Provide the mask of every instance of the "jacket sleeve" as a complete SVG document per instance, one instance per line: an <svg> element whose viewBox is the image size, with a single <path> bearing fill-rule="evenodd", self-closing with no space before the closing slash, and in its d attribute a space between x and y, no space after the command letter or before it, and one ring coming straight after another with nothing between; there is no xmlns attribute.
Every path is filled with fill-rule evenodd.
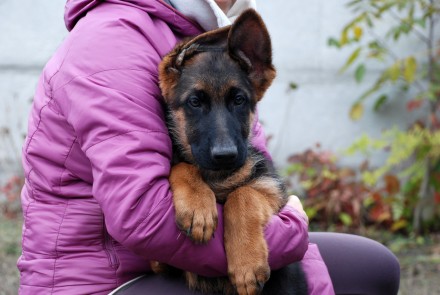
<svg viewBox="0 0 440 295"><path fill-rule="evenodd" d="M145 71L120 69L104 71L83 77L76 77L53 93L62 112L74 130L83 151L89 160L93 176L92 192L103 211L106 227L110 235L120 243L146 259L155 260L207 276L223 276L227 274L226 258L223 243L222 208L219 204L219 225L214 237L207 245L197 245L180 233L175 223L175 216L168 178L170 172L171 144L164 121L164 113L160 102L161 98L157 84L157 78ZM283 210L278 216L274 216L266 232L269 242L272 267L277 267L301 258L307 245L306 236L306 227L299 216L292 210Z"/></svg>

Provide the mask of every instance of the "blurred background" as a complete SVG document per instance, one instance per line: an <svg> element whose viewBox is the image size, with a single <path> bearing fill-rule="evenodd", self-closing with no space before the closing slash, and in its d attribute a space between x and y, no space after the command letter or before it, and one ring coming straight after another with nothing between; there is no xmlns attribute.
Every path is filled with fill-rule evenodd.
<svg viewBox="0 0 440 295"><path fill-rule="evenodd" d="M256 2L272 36L274 59L278 72L277 79L261 103L259 113L266 132L270 151L280 172L285 178L291 192L300 195L310 219L311 230L345 232L367 236L387 245L398 257L402 266L401 294L440 294L440 115L440 0L320 0L298 1L271 0ZM0 0L0 276L2 280L0 294L16 294L19 278L15 263L20 254L21 216L19 195L23 182L20 151L27 128L27 118L38 78L45 64L67 34L63 19L64 1Z"/></svg>

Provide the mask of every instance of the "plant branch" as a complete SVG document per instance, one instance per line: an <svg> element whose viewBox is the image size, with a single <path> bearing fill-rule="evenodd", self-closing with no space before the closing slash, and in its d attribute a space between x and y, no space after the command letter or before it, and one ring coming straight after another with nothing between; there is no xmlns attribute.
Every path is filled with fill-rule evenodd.
<svg viewBox="0 0 440 295"><path fill-rule="evenodd" d="M426 43L429 43L430 41L429 37L425 36L422 32L418 31L414 26L412 26L412 30L417 37L422 41ZM391 16L392 17L397 21L404 24L411 25L409 22L399 17L394 11L391 10L389 11Z"/></svg>
<svg viewBox="0 0 440 295"><path fill-rule="evenodd" d="M396 53L391 50L386 44L386 42L371 29L368 28L367 30L370 35L374 38L381 47L386 49L388 53L394 60L398 60L399 58Z"/></svg>
<svg viewBox="0 0 440 295"><path fill-rule="evenodd" d="M421 228L421 224L422 218L421 213L423 210L426 203L425 200L429 200L429 192L430 187L429 182L432 172L432 165L428 156L425 160L425 169L423 178L419 192L419 197L420 199L415 209L413 224L414 230L416 233L420 233ZM428 83L430 84L434 83L434 67L435 63L434 50L434 20L432 15L428 17L429 24L428 33L428 40L427 44L428 48L428 77L427 75ZM435 113L436 101L429 101L429 105L430 107L428 116L426 118L426 122L425 122L427 130L432 130L431 114ZM433 6L433 1L435 0L430 0L430 5Z"/></svg>

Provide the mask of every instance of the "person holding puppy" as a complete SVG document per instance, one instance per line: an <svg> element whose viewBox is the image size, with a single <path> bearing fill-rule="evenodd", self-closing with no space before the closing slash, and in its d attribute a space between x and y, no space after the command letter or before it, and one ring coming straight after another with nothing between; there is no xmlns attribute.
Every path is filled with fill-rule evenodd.
<svg viewBox="0 0 440 295"><path fill-rule="evenodd" d="M23 148L23 160L26 182L22 192L23 223L23 250L17 266L21 272L19 294L107 294L119 286L150 271L149 261L154 260L206 276L227 276L223 238L222 209L218 204L219 222L214 238L205 245L197 245L180 233L176 225L168 177L172 152L171 142L166 127L161 95L158 85L157 66L162 58L182 38L198 35L204 31L230 24L244 9L255 6L252 1L202 0L193 1L177 0L69 0L66 5L65 22L70 33L46 65L39 81L29 119L28 135ZM351 264L360 262L347 260L340 247L350 248L352 257L377 246L361 247L365 242L351 241L336 235L320 235L316 237L330 270L329 274L316 244L309 244L307 217L297 197L292 195L287 205L271 219L265 233L270 252L269 263L273 270L301 260L307 276L310 294L334 294L338 289L356 293L358 289L346 277L356 272ZM190 294L183 282L147 275L142 279L151 294ZM253 128L253 145L267 154L264 133L257 120ZM365 285L380 288L383 284L360 279L355 281L358 287ZM380 294L393 294L395 287L390 285ZM396 283L394 277L385 282ZM378 266L370 260L373 269ZM340 249L333 248L335 242Z"/></svg>

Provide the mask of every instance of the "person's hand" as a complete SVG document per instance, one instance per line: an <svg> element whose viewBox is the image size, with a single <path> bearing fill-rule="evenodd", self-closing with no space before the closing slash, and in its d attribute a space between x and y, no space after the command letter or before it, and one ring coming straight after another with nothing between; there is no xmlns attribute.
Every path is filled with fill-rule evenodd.
<svg viewBox="0 0 440 295"><path fill-rule="evenodd" d="M291 195L290 194L289 199L286 205L288 205L292 207L296 210L303 216L307 223L308 225L309 221L308 217L307 215L303 208L302 204L299 198L295 195Z"/></svg>

